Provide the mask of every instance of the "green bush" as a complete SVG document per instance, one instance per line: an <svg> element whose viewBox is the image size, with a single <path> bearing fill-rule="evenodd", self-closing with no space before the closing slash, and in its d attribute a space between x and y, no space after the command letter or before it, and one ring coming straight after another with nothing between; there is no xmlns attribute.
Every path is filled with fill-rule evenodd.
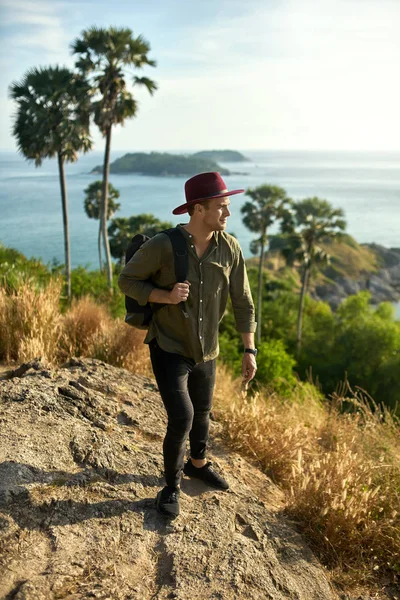
<svg viewBox="0 0 400 600"><path fill-rule="evenodd" d="M28 282L43 285L47 284L50 280L54 271L59 269L52 269L44 264L40 259L28 259L20 252L14 249L6 247L0 243L0 285L10 291L15 290L21 285Z"/></svg>

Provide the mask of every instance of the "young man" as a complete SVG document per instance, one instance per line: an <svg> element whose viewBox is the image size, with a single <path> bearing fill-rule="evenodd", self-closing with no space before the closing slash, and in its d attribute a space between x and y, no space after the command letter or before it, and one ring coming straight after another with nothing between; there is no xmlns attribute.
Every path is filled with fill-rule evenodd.
<svg viewBox="0 0 400 600"><path fill-rule="evenodd" d="M149 344L152 366L168 418L168 425L163 447L166 486L157 494L156 509L163 515L174 518L179 514L179 499L182 470L187 476L198 478L218 489L228 489L228 483L214 470L206 459L206 453L209 430L209 418L215 381L216 359L218 352L218 325L223 316L227 300L230 294L237 330L242 336L244 347L242 371L245 384L254 377L256 370L256 351L254 343L255 322L254 308L241 249L236 239L225 232L230 210L229 196L245 192L241 190L228 191L220 173L203 173L190 178L185 185L186 203L173 210L173 215L189 213L190 223L177 226L187 242L189 265L187 280L183 283L176 283L172 245L166 234L158 234L144 244L126 265L119 278L120 290L143 305L149 302L166 304L154 313L145 341ZM190 440L190 459L184 464L186 439Z"/></svg>

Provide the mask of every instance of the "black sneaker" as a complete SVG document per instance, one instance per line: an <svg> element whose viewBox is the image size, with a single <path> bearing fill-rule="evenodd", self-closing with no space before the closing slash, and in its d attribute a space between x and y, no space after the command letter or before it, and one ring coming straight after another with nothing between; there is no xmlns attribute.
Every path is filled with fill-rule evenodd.
<svg viewBox="0 0 400 600"><path fill-rule="evenodd" d="M179 508L179 500L180 492L179 488L174 487L170 486L166 486L157 494L156 501L156 508L159 514L167 517L174 518L178 516L180 511Z"/></svg>
<svg viewBox="0 0 400 600"><path fill-rule="evenodd" d="M195 467L189 459L185 464L183 470L184 474L190 477L196 478L200 479L209 485L218 489L225 490L229 489L229 484L224 480L222 476L215 472L211 467L212 463L208 461L203 467L199 468Z"/></svg>

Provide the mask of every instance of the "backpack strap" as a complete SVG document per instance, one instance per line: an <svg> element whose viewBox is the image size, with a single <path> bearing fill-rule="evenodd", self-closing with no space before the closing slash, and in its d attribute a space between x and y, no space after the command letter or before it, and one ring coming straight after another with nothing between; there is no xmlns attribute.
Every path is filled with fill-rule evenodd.
<svg viewBox="0 0 400 600"><path fill-rule="evenodd" d="M187 243L185 238L181 231L176 227L163 231L160 233L165 233L169 238L171 242L174 258L175 275L177 282L184 282L187 278L189 267L189 260L187 248ZM181 302L180 305L185 318L189 318L186 308L185 302ZM156 311L164 305L156 305L152 311Z"/></svg>
<svg viewBox="0 0 400 600"><path fill-rule="evenodd" d="M176 275L177 282L184 282L187 278L189 265L189 261L187 249L187 243L185 238L180 229L175 227L164 231L164 232L170 239L174 256L175 275Z"/></svg>

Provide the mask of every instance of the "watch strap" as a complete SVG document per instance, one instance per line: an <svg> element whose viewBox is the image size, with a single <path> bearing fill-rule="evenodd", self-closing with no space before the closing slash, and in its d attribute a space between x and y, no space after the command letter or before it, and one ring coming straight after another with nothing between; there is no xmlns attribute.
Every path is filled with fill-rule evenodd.
<svg viewBox="0 0 400 600"><path fill-rule="evenodd" d="M257 356L258 350L254 348L245 348L244 352L247 353L254 354L252 355Z"/></svg>

